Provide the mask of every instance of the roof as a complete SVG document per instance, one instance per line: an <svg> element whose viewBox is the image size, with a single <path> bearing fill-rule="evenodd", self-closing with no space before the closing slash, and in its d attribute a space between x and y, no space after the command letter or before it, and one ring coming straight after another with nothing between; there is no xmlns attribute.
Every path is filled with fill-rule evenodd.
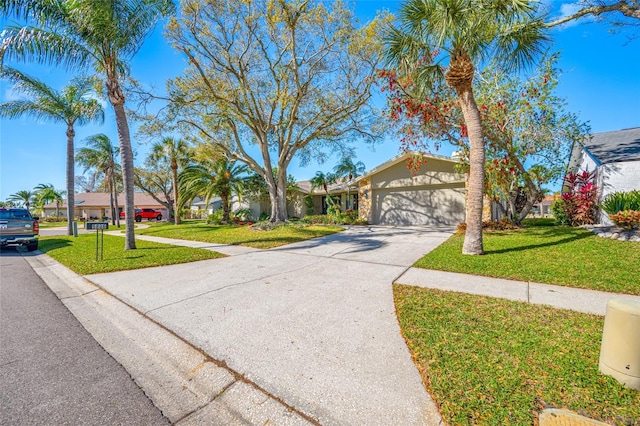
<svg viewBox="0 0 640 426"><path fill-rule="evenodd" d="M459 163L461 162L451 157L446 156L420 152L414 151L409 151L400 154L396 156L384 163L374 168L360 177L356 178L354 182L358 182L373 175L378 173L391 167L413 156L421 156L428 159L428 158L455 163Z"/></svg>
<svg viewBox="0 0 640 426"><path fill-rule="evenodd" d="M79 193L74 195L74 199L76 207L87 206L108 206L110 205L108 193L93 192L94 193ZM134 206L160 206L162 205L147 193L135 192L134 195ZM118 206L124 206L125 202L125 194L118 194ZM56 203L52 202L44 206L44 208L56 208ZM157 197L162 200L166 199L163 195L157 193ZM60 207L66 207L67 203L65 198Z"/></svg>
<svg viewBox="0 0 640 426"><path fill-rule="evenodd" d="M327 190L330 193L347 192L348 186L352 186L354 182L353 180L349 182L344 178L342 181L328 185ZM310 194L312 189L312 185L310 180L308 180L295 182L301 192L305 194ZM323 188L314 188L314 194L317 195L325 193Z"/></svg>
<svg viewBox="0 0 640 426"><path fill-rule="evenodd" d="M640 127L620 130L598 133L592 135L586 138L581 144L587 153L595 160L601 164L632 161L640 161Z"/></svg>

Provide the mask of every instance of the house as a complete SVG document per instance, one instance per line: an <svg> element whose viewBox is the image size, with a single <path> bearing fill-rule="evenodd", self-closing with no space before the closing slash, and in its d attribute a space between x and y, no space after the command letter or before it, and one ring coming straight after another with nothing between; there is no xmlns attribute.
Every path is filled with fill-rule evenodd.
<svg viewBox="0 0 640 426"><path fill-rule="evenodd" d="M595 182L599 190L600 201L613 192L625 192L633 190L640 190L640 127L594 134L585 138L582 142L574 143L571 154L568 168L570 172L595 171ZM601 212L599 219L600 224L611 225L607 213Z"/></svg>
<svg viewBox="0 0 640 426"><path fill-rule="evenodd" d="M74 217L86 220L107 218L111 218L110 209L109 193L79 193L74 195L75 206ZM145 193L136 192L134 195L134 204L135 208L152 208L160 211L163 217L168 218L169 214L168 210L151 196ZM56 213L56 202L44 205L44 216L54 216ZM124 194L119 194L117 205L117 213L121 212L124 208L125 198ZM60 208L60 215L66 217L67 201L66 198ZM157 194L158 199L164 200L164 196Z"/></svg>
<svg viewBox="0 0 640 426"><path fill-rule="evenodd" d="M459 161L453 158L439 155L408 152L399 155L377 167L355 180L358 188L358 204L359 216L372 224L395 225L456 225L465 221L466 175L458 171ZM407 159L420 155L422 164L419 169L413 172L407 167Z"/></svg>

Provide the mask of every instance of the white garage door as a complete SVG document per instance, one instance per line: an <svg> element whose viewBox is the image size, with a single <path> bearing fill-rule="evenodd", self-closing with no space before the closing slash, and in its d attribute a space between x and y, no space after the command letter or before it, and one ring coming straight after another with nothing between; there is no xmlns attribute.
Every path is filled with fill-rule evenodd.
<svg viewBox="0 0 640 426"><path fill-rule="evenodd" d="M465 221L465 190L463 186L459 188L431 189L378 189L374 190L372 207L374 224L399 225L455 225Z"/></svg>

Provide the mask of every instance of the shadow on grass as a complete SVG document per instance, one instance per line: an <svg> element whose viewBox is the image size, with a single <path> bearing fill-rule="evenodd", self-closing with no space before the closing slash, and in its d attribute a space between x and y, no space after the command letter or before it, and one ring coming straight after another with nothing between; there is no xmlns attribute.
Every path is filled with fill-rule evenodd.
<svg viewBox="0 0 640 426"><path fill-rule="evenodd" d="M532 235L527 235L528 239L540 237L544 242L537 244L530 244L514 247L492 250L485 250L485 255L506 253L530 250L539 248L556 246L570 243L588 238L593 237L593 233L583 230L577 230L570 228L554 228L544 229L542 227ZM497 234L492 237L506 237L508 234ZM548 241L548 238L554 238L564 236L565 238Z"/></svg>

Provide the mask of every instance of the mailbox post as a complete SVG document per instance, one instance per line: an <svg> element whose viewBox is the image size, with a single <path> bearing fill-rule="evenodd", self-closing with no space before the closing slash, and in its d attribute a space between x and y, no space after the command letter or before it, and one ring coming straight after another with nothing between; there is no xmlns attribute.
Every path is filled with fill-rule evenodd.
<svg viewBox="0 0 640 426"><path fill-rule="evenodd" d="M104 229L108 229L108 222L86 222L86 230L96 230L96 261L98 261L98 257L99 245L100 247L100 260L103 260L104 244L104 235L103 233ZM99 244L99 233L101 237L101 244Z"/></svg>

